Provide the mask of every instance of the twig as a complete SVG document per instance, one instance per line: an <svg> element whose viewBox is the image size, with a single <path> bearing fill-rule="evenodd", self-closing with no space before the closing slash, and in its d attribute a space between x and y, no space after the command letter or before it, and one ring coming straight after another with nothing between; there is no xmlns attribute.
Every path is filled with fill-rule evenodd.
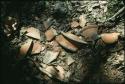
<svg viewBox="0 0 125 84"><path fill-rule="evenodd" d="M117 23L119 22L115 22L125 15L125 6L123 7L116 13L110 18L106 20L103 22L99 22L98 26L101 27L112 27L116 25L116 23Z"/></svg>
<svg viewBox="0 0 125 84"><path fill-rule="evenodd" d="M105 21L114 21L118 18L123 16L125 13L125 7L122 7L121 9L110 18Z"/></svg>

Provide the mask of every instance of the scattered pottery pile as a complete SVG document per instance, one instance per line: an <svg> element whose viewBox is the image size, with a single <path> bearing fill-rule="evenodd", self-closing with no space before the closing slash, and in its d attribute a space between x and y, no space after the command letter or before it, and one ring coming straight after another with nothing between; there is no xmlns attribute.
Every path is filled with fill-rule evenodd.
<svg viewBox="0 0 125 84"><path fill-rule="evenodd" d="M98 27L96 24L87 22L84 15L81 15L78 20L73 20L70 25L71 28L72 29L67 32L62 32L64 31L59 32L55 29L51 27L51 19L52 21L51 17L48 22L44 22L44 26L46 30L44 33L45 39L44 41L41 41L41 37L42 38L40 30L34 27L28 27L22 28L21 32L22 38L25 38L25 42L21 43L19 56L21 57L25 57L29 53L33 56L35 55L41 61L37 62L40 64L39 70L51 78L55 78L61 81L68 81L69 77L70 77L71 73L69 70L69 66L71 66L76 61L72 58L73 57L66 54L67 53L72 53L76 52L82 48L83 46L87 46L93 42L93 41L97 41L98 45L100 42L100 41L104 43L105 44L110 44L114 43L118 41L118 35L119 37L120 33L104 33L99 35L98 32ZM36 61L38 60L33 60ZM66 75L69 74L68 76ZM80 34L77 34L78 33ZM60 60L61 59L63 60Z"/></svg>
<svg viewBox="0 0 125 84"><path fill-rule="evenodd" d="M102 54L105 53L103 50L108 51L112 51L108 48L112 46L112 45L115 46L115 50L117 46L116 46L118 43L118 48L120 43L119 37L121 38L119 32L113 32L105 31L105 28L99 28L99 27L96 21L103 22L103 19L105 22L106 17L102 15L106 13L107 9L106 5L106 1L99 2L94 1L89 4L87 4L91 2L85 1L86 2L71 1L71 3L67 1L65 2L57 1L57 4L53 4L56 2L51 1L51 3L47 2L48 3L44 3L50 6L49 7L45 7L46 9L41 12L40 11L38 17L36 13L32 14L31 12L32 17L28 18L32 21L27 20L27 21L23 20L26 25L23 25L23 21L21 22L23 26L21 29L17 29L19 24L17 20L13 17L7 17L7 18L4 22L4 27L3 27L5 35L9 38L12 36L19 40L19 42L15 42L16 47L19 46L19 51L17 55L17 61L19 58L19 61L26 58L26 61L32 60L33 64L31 63L33 66L31 71L39 73L39 79L43 79L51 81L51 78L54 82L56 80L54 79L64 82L72 82L76 81L77 82L81 82L86 76L88 77L90 68L92 69L94 64L96 67L99 64L95 65L93 61L93 60L96 61L100 60ZM29 68L28 66L27 68L28 64L25 69L28 69L26 70L27 72ZM38 70L38 71L34 70L34 66ZM27 79L29 80L31 78L26 77L26 81ZM17 33L20 32L19 37L18 37ZM36 77L36 73L34 77L32 74L32 78ZM56 84L50 82L47 84ZM96 70L92 70L90 72L91 73ZM93 18L89 17L87 16L93 16ZM39 6L37 7L41 10ZM99 59L95 59L99 57L100 55ZM100 47L103 48L103 49L100 49ZM33 8L33 10L37 11ZM24 63L23 66L25 67ZM29 21L28 23L26 22ZM16 41L18 40L13 40ZM94 79L96 78L95 76ZM99 55L98 54L99 51ZM92 68L91 67L92 64Z"/></svg>
<svg viewBox="0 0 125 84"><path fill-rule="evenodd" d="M61 81L68 81L67 76L70 72L67 73L68 68L70 65L76 61L70 56L66 56L66 52L67 53L63 48L64 48L75 51L79 49L78 48L66 39L62 34L60 35L58 35L55 29L51 28L50 28L45 32L45 36L46 40L43 42L41 41L41 37L39 29L37 29L33 27L24 27L26 28L22 28L21 32L22 34L22 38L26 38L26 39L22 44L21 42L19 57L25 57L29 52L30 50L30 55L34 56L35 55L37 57L41 57L40 60L40 62L37 62L43 67L39 67L39 70L43 73L50 77L56 78L57 79ZM60 63L53 64L55 62L59 61L61 56L65 56L65 60L64 58L63 61L59 62ZM64 67L62 66L64 64L68 66L68 67ZM64 41L61 41L62 40ZM69 75L68 76L69 78ZM62 62L62 64L61 63Z"/></svg>

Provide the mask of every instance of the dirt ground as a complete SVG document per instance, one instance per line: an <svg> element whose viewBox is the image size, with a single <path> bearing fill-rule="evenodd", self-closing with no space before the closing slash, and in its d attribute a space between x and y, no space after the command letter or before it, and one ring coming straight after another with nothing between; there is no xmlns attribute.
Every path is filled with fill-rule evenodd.
<svg viewBox="0 0 125 84"><path fill-rule="evenodd" d="M123 8L125 10L124 6L125 4L124 0L114 0L92 1L76 1L50 1L26 2L22 1L18 2L12 1L1 1L1 17L0 40L0 52L2 68L2 83L5 84L111 84L124 84L125 67L124 66L124 50L125 42L124 29L125 23L124 18L125 14L124 11L122 12L114 18L112 18L119 10ZM107 40L102 40L104 35L104 38ZM105 33L107 34L107 39L106 37Z"/></svg>

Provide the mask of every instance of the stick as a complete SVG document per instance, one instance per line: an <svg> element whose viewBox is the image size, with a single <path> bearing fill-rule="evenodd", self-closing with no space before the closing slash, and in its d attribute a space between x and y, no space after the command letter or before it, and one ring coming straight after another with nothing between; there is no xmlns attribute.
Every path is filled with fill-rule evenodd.
<svg viewBox="0 0 125 84"><path fill-rule="evenodd" d="M113 21L120 17L122 17L125 13L125 7L122 7L121 9L110 18L105 21Z"/></svg>

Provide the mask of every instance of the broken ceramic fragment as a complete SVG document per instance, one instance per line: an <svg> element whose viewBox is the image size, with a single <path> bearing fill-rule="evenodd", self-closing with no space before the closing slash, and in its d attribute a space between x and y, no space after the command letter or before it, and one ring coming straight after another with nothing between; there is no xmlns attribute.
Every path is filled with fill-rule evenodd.
<svg viewBox="0 0 125 84"><path fill-rule="evenodd" d="M44 47L39 41L35 41L34 43L33 41L33 47L31 53L32 54L37 54L41 52L44 48ZM21 46L20 51L20 55L26 55L26 54L28 51L32 41L33 40L29 39Z"/></svg>
<svg viewBox="0 0 125 84"><path fill-rule="evenodd" d="M58 65L56 68L58 71L58 78L56 79L64 80L65 76L65 70L63 69L64 68Z"/></svg>
<svg viewBox="0 0 125 84"><path fill-rule="evenodd" d="M44 54L46 55L43 57L43 62L46 64L48 64L55 60L58 56L59 54L59 52L52 51L48 51Z"/></svg>
<svg viewBox="0 0 125 84"><path fill-rule="evenodd" d="M87 42L85 42L85 41L81 39L77 36L71 33L66 33L62 32L63 36L68 39L74 42L82 44L87 44Z"/></svg>
<svg viewBox="0 0 125 84"><path fill-rule="evenodd" d="M121 34L119 33L104 33L100 35L100 36L104 43L110 44L114 43L118 41L118 36Z"/></svg>
<svg viewBox="0 0 125 84"><path fill-rule="evenodd" d="M37 29L33 27L29 27L26 31L27 32L26 35L33 38L40 40L41 39L40 35L40 31Z"/></svg>
<svg viewBox="0 0 125 84"><path fill-rule="evenodd" d="M51 41L57 34L56 30L52 28L51 28L45 32L45 34L47 41Z"/></svg>
<svg viewBox="0 0 125 84"><path fill-rule="evenodd" d="M56 37L56 41L64 48L74 52L78 50L78 48L66 39L61 35L60 35Z"/></svg>
<svg viewBox="0 0 125 84"><path fill-rule="evenodd" d="M52 78L53 76L55 78L58 74L57 75L57 71L55 67L54 66L50 66L46 65L46 67L41 68L43 67L39 67L40 71L47 75L48 76Z"/></svg>
<svg viewBox="0 0 125 84"><path fill-rule="evenodd" d="M33 47L31 54L37 54L41 52L43 50L44 50L45 47L38 41L35 41Z"/></svg>
<svg viewBox="0 0 125 84"><path fill-rule="evenodd" d="M96 40L96 39L98 35L97 30L98 32L98 28L97 25L91 25L93 24L85 26L81 35L85 38L86 41L91 41Z"/></svg>
<svg viewBox="0 0 125 84"><path fill-rule="evenodd" d="M29 39L22 45L21 46L20 51L20 55L26 55L28 51L32 41L33 40Z"/></svg>

